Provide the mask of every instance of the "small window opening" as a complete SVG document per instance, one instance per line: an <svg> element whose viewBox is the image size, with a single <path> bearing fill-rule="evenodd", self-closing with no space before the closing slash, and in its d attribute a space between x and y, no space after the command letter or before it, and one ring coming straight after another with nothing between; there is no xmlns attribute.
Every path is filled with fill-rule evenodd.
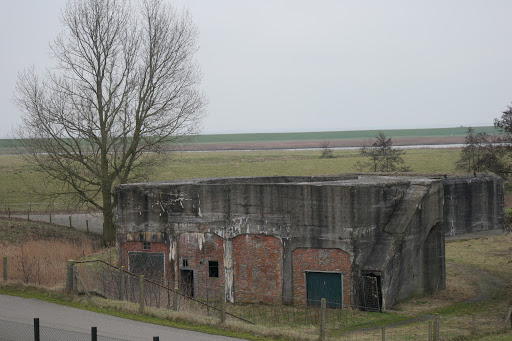
<svg viewBox="0 0 512 341"><path fill-rule="evenodd" d="M150 250L150 247L151 243L149 242L143 242L143 250Z"/></svg>
<svg viewBox="0 0 512 341"><path fill-rule="evenodd" d="M182 259L182 266L184 267L188 267L188 259Z"/></svg>
<svg viewBox="0 0 512 341"><path fill-rule="evenodd" d="M219 277L219 268L218 261L210 261L208 262L209 270L209 277Z"/></svg>

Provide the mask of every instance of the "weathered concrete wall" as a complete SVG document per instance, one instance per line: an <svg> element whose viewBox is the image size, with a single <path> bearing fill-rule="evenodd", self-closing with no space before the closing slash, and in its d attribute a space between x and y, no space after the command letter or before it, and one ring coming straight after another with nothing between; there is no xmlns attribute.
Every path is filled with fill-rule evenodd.
<svg viewBox="0 0 512 341"><path fill-rule="evenodd" d="M467 176L451 176L443 180L444 190L444 231L447 236L452 235L490 230L503 228L504 198L503 180L497 176L490 174L489 175Z"/></svg>
<svg viewBox="0 0 512 341"><path fill-rule="evenodd" d="M298 258L299 249L318 250L324 253L340 250L349 264L333 270L343 272L343 286L349 285L349 290L344 288L343 296L350 297L352 305L361 305L361 275L370 272L381 277L382 289L382 308L389 308L395 300L414 293L427 292L444 286L444 263L430 256L444 254L444 239L438 236L443 217L443 189L441 180L415 177L366 176L349 175L332 177L284 177L216 179L122 185L115 189L117 239L118 245L124 245L127 241L144 238L154 240L161 238L169 245L169 267L173 273L171 277L177 282L182 265L179 260L186 255L182 248L200 249L197 243L192 247L182 241L182 234L215 235L223 240L223 282L228 300L250 299L247 293L259 294L246 269L255 269L256 273L274 278L263 291L282 296L285 302L306 302L299 279L294 273L294 253ZM312 263L313 271L324 271L325 264ZM248 253L241 250L251 244L256 248ZM235 282L245 288L237 293ZM258 253L255 249L264 247L268 252ZM239 243L245 240L251 241L244 247ZM194 264L201 273L200 264ZM268 270L268 264L272 264L273 270Z"/></svg>

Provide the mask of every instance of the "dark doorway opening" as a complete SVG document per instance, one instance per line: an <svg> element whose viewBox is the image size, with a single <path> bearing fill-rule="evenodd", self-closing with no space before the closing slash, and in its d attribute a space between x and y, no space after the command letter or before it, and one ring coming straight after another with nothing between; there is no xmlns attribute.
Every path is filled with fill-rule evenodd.
<svg viewBox="0 0 512 341"><path fill-rule="evenodd" d="M362 301L363 305L362 309L369 311L382 311L382 297L381 280L381 276L373 273L369 273L362 276Z"/></svg>
<svg viewBox="0 0 512 341"><path fill-rule="evenodd" d="M322 297L327 300L327 305L329 308L338 309L342 308L342 273L318 272L307 272L306 274L306 286L307 304L310 306L320 306Z"/></svg>
<svg viewBox="0 0 512 341"><path fill-rule="evenodd" d="M193 270L181 270L180 273L180 284L179 288L181 293L189 297L194 297L194 277Z"/></svg>

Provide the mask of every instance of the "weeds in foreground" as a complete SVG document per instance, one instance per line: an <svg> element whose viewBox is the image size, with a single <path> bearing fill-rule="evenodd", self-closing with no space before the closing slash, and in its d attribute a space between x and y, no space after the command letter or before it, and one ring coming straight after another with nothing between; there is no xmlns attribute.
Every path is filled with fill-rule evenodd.
<svg viewBox="0 0 512 341"><path fill-rule="evenodd" d="M58 240L40 240L30 239L17 245L12 245L0 244L0 255L7 257L8 278L11 280L47 286L54 286L64 282L66 274L66 262L70 259L79 259L94 252L95 248L94 243L87 239L83 239L78 241Z"/></svg>

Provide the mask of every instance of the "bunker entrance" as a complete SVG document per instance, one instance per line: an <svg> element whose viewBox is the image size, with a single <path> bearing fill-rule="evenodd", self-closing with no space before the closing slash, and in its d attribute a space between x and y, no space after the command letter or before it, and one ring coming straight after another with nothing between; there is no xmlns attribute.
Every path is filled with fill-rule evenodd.
<svg viewBox="0 0 512 341"><path fill-rule="evenodd" d="M307 303L310 306L320 306L322 298L325 298L327 302L327 306L334 309L342 307L342 273L324 272L307 272L306 274L306 281Z"/></svg>
<svg viewBox="0 0 512 341"><path fill-rule="evenodd" d="M181 270L180 273L180 283L179 287L181 293L189 297L194 297L194 275L193 270Z"/></svg>
<svg viewBox="0 0 512 341"><path fill-rule="evenodd" d="M371 273L362 276L362 293L363 297L362 301L363 305L362 309L369 311L382 311L382 298L381 279L380 275Z"/></svg>

